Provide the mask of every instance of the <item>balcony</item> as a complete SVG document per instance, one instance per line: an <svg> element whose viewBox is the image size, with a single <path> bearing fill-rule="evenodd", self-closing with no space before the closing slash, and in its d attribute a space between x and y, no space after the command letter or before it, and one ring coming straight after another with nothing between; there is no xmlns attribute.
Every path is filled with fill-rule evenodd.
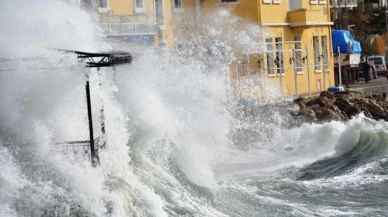
<svg viewBox="0 0 388 217"><path fill-rule="evenodd" d="M313 25L331 25L330 21L329 23L328 21L328 17L320 10L316 10L298 9L300 10L289 11L287 14L288 24L289 22L290 27L310 26Z"/></svg>
<svg viewBox="0 0 388 217"><path fill-rule="evenodd" d="M348 8L352 8L357 7L357 0L330 0L330 7L333 8L343 8L347 7Z"/></svg>
<svg viewBox="0 0 388 217"><path fill-rule="evenodd" d="M137 35L149 35L158 34L158 27L156 23L103 23L105 24L101 24L102 30L103 28L103 33L107 36L116 36Z"/></svg>

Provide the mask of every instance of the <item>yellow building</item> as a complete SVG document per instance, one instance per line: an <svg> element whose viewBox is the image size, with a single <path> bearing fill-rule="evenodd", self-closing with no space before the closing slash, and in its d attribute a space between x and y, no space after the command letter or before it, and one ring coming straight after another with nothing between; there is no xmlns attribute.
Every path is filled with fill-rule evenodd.
<svg viewBox="0 0 388 217"><path fill-rule="evenodd" d="M256 38L256 43L263 49L252 50L242 55L231 64L230 71L231 82L237 91L237 95L242 98L260 98L267 97L270 92L264 93L269 89L268 84L272 84L272 89L278 87L276 92L284 96L290 95L295 96L308 93L318 92L326 89L334 84L333 60L331 34L330 10L329 1L323 0L182 0L184 13L180 15L174 14L175 17L182 17L180 24L175 26L175 38L185 38L186 30L195 28L192 22L193 18L199 28L210 19L218 19L210 15L219 9L228 9L236 16L261 27L262 34Z"/></svg>
<svg viewBox="0 0 388 217"><path fill-rule="evenodd" d="M161 48L177 49L194 34L208 34L200 30L207 24L216 18L215 11L225 9L231 12L231 16L235 16L248 24L253 24L261 28L261 34L251 40L260 49L242 50L239 46L231 47L237 51L236 54L237 60L231 62L229 77L232 85L236 91L236 97L247 99L275 97L296 96L303 94L318 92L326 89L334 84L333 58L331 33L330 10L329 0L97 0L82 0L83 4L92 8L99 13L105 35L113 41L117 41L119 47L123 47L123 42L132 46L153 46ZM243 25L229 28L251 28ZM221 32L218 37L234 37L229 35L223 36Z"/></svg>
<svg viewBox="0 0 388 217"><path fill-rule="evenodd" d="M158 0L81 0L81 7L88 10L97 12L100 18L101 25L104 34L113 47L121 48L125 47L132 48L143 48L148 46L174 49L173 30L171 23L172 5L174 1Z"/></svg>

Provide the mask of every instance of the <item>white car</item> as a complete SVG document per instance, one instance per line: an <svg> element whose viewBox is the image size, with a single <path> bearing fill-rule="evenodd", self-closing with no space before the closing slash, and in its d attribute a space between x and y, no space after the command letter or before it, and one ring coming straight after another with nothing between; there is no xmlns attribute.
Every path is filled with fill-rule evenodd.
<svg viewBox="0 0 388 217"><path fill-rule="evenodd" d="M386 70L386 68L385 57L381 55L375 55L373 56L369 56L367 57L367 61L369 62L373 61L374 64L376 68L378 76L379 75L384 75Z"/></svg>

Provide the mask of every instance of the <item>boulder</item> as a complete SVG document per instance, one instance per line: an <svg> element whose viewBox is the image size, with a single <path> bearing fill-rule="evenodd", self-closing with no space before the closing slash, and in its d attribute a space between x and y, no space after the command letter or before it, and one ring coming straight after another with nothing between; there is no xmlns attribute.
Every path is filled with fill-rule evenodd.
<svg viewBox="0 0 388 217"><path fill-rule="evenodd" d="M358 108L354 106L350 106L344 110L344 112L348 118L351 118L361 113L361 110Z"/></svg>
<svg viewBox="0 0 388 217"><path fill-rule="evenodd" d="M332 110L327 108L322 108L320 113L316 113L317 119L320 121L340 121L342 120L341 116Z"/></svg>
<svg viewBox="0 0 388 217"><path fill-rule="evenodd" d="M322 91L319 96L320 97L325 97L329 99L334 99L335 98L333 93L328 91Z"/></svg>
<svg viewBox="0 0 388 217"><path fill-rule="evenodd" d="M302 115L306 117L307 119L312 120L316 120L316 116L315 112L311 107L307 107L303 112Z"/></svg>
<svg viewBox="0 0 388 217"><path fill-rule="evenodd" d="M324 96L321 96L319 97L307 102L306 105L306 106L319 105L321 107L328 107L333 105L335 101L335 99L328 98Z"/></svg>
<svg viewBox="0 0 388 217"><path fill-rule="evenodd" d="M338 121L342 120L345 121L363 112L365 116L370 118L388 120L388 102L386 98L388 96L382 94L378 94L368 97L364 97L362 92L358 91L349 91L330 93L332 92L324 91L320 93L319 97L305 98L299 98L293 101L300 106L300 110L297 114L304 117L303 119L307 121L331 121L333 120Z"/></svg>
<svg viewBox="0 0 388 217"><path fill-rule="evenodd" d="M353 104L353 103L350 102L346 99L342 97L338 97L340 98L336 98L335 103L334 101L334 105L335 105L342 111L343 111L347 108L354 105Z"/></svg>
<svg viewBox="0 0 388 217"><path fill-rule="evenodd" d="M380 115L385 113L384 109L379 105L378 105L374 99L366 99L361 98L360 100L360 104L366 108L372 115L372 116L376 115Z"/></svg>

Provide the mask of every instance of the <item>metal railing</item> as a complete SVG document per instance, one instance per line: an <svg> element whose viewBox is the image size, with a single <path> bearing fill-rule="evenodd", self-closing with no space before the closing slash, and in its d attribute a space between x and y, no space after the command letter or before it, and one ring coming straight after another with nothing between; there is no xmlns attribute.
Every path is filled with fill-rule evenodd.
<svg viewBox="0 0 388 217"><path fill-rule="evenodd" d="M266 88L258 87L261 85L260 80L266 80L271 77L278 78L278 88L281 100L287 98L292 94L297 97L302 93L311 96L312 92L324 90L331 85L330 80L330 68L332 60L328 58L328 49L316 50L314 46L310 47L306 45L302 48L302 41L283 41L281 42L265 42L250 44L250 49L245 52L245 60L238 61L236 68L238 88L249 89L257 87L262 90L262 99L269 95L265 93ZM289 92L286 92L284 80L288 80L287 83L290 84L289 80L294 78L294 82L287 88L294 89ZM318 82L316 88L312 88L314 84L314 80L318 75L323 80ZM261 79L252 79L260 73ZM302 81L297 80L304 76L307 82ZM305 86L307 84L307 93Z"/></svg>
<svg viewBox="0 0 388 217"><path fill-rule="evenodd" d="M108 15L100 14L101 23L149 23L150 20L148 15L141 14L137 15Z"/></svg>
<svg viewBox="0 0 388 217"><path fill-rule="evenodd" d="M157 34L158 32L158 27L156 23L110 23L108 24L101 24L103 31L106 36L116 36L135 35L146 35Z"/></svg>
<svg viewBox="0 0 388 217"><path fill-rule="evenodd" d="M357 7L357 0L330 0L330 7L333 8L341 8L346 7L350 8Z"/></svg>

